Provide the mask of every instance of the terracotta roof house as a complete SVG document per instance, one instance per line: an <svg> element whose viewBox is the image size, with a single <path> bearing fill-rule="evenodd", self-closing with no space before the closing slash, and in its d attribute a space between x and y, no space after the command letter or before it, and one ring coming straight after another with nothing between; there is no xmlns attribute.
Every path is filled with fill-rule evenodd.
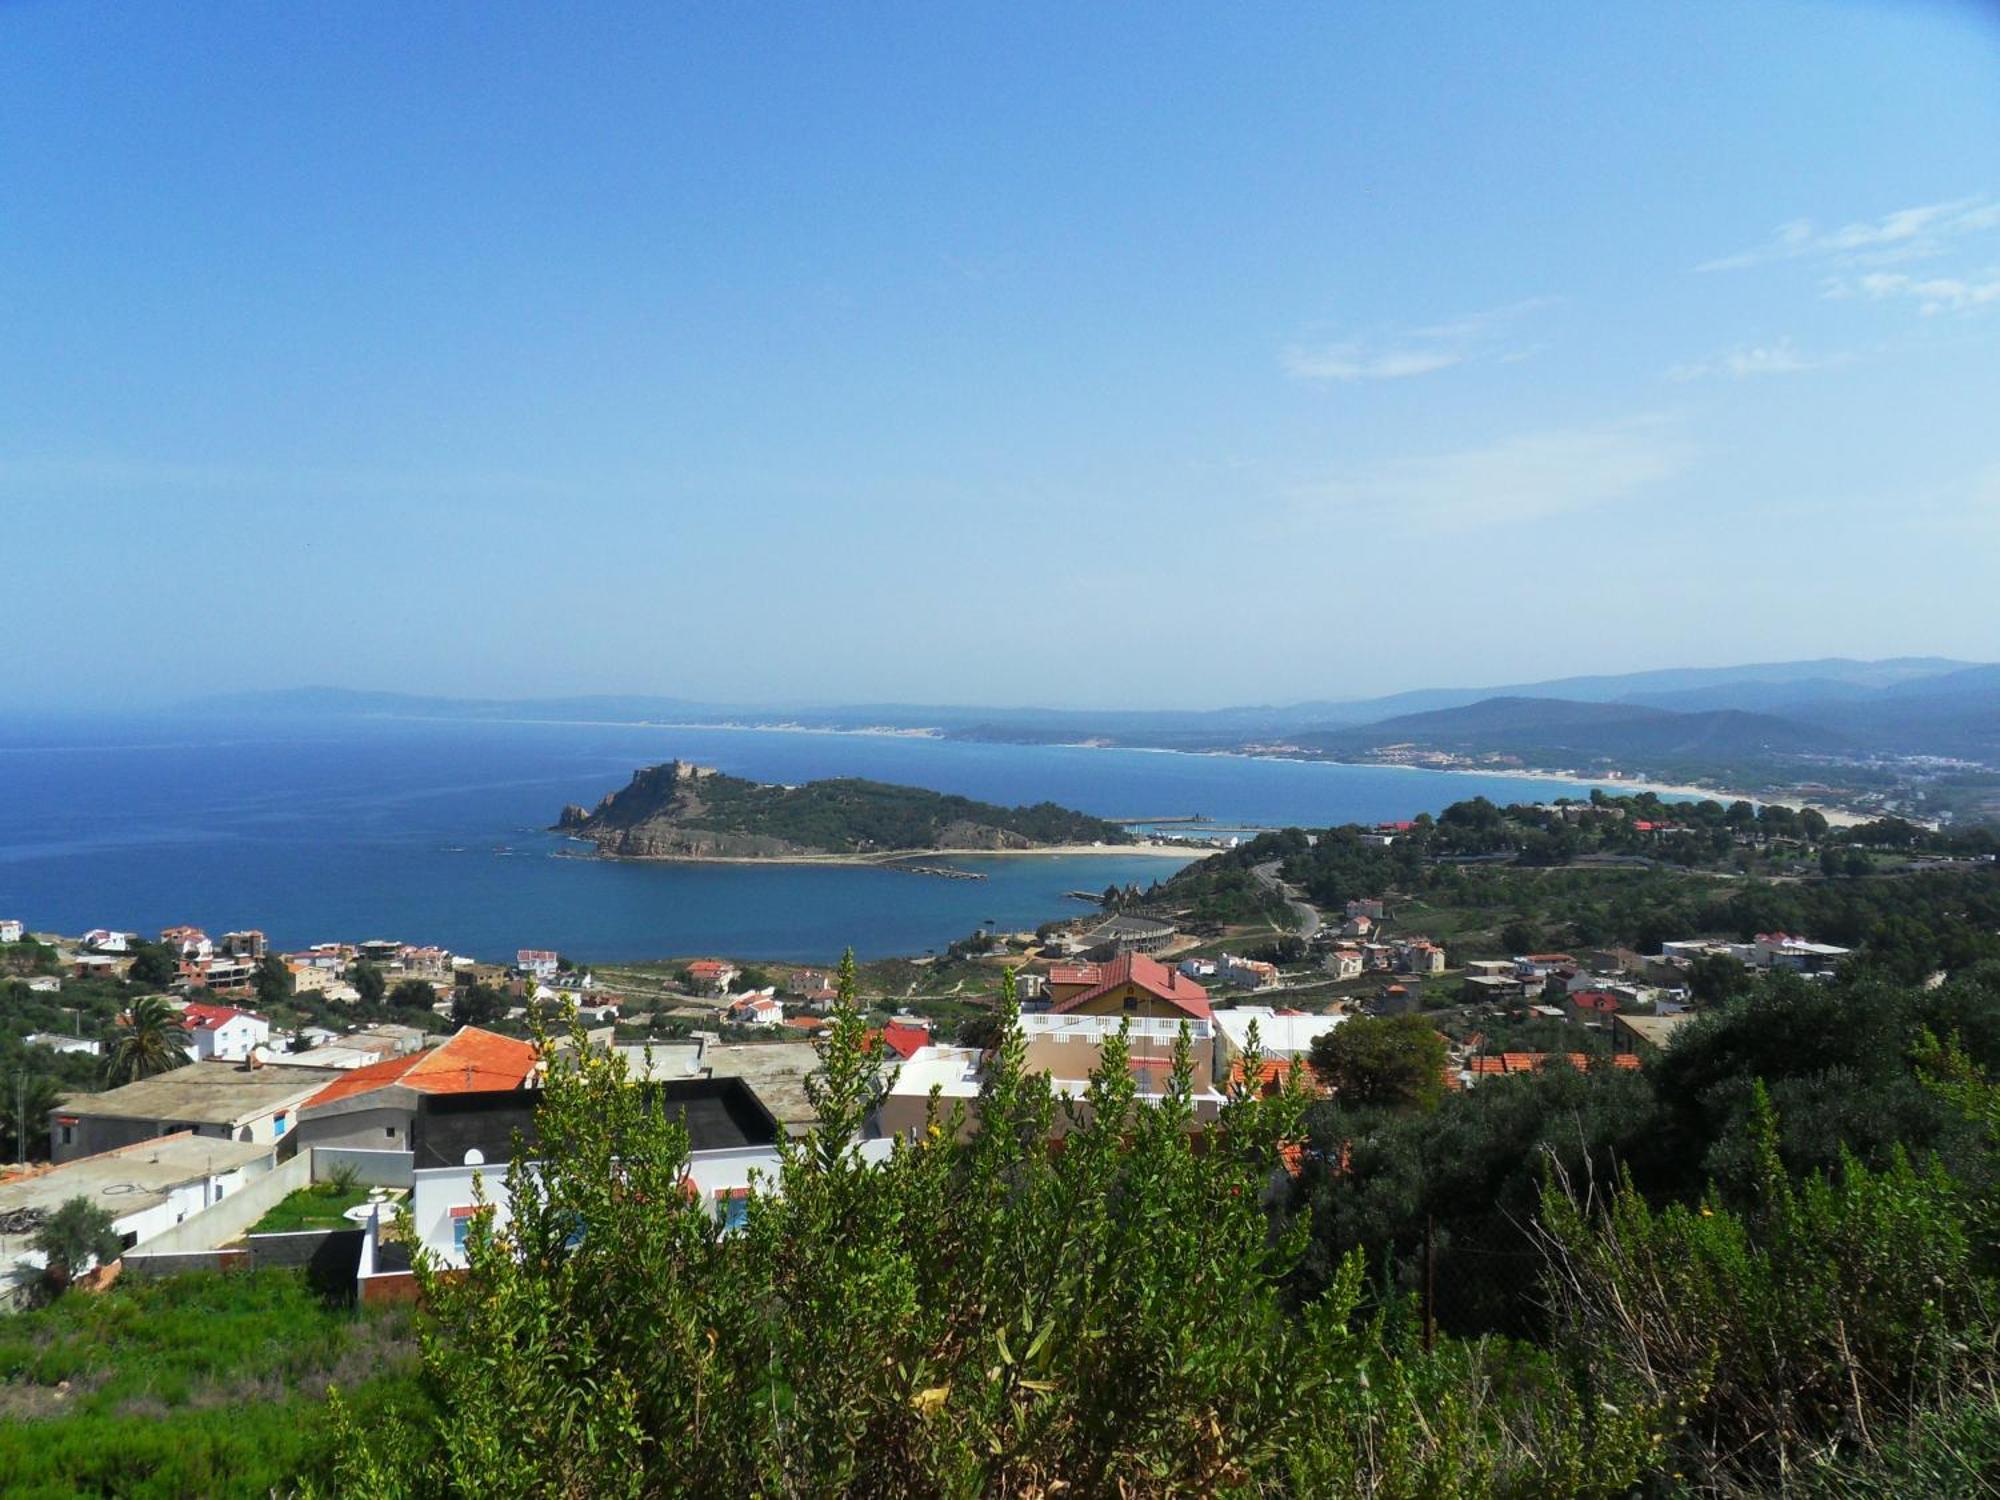
<svg viewBox="0 0 2000 1500"><path fill-rule="evenodd" d="M1094 981L1054 1000L1050 1013L1127 1014L1143 1017L1171 1019L1181 1017L1208 1020L1212 1011L1204 987L1144 954L1128 953L1097 967ZM1057 987L1056 973L1051 971L1051 990Z"/></svg>
<svg viewBox="0 0 2000 1500"><path fill-rule="evenodd" d="M917 1051L931 1043L932 1039L929 1026L893 1020L878 1031L872 1030L867 1033L867 1042L876 1043L902 1061L908 1061Z"/></svg>
<svg viewBox="0 0 2000 1500"><path fill-rule="evenodd" d="M696 987L706 992L717 993L724 992L741 971L727 961L703 959L686 964L686 971Z"/></svg>
<svg viewBox="0 0 2000 1500"><path fill-rule="evenodd" d="M188 1033L188 1051L198 1061L216 1059L239 1061L247 1059L254 1048L269 1043L269 1024L263 1017L230 1006L207 1003L189 1003L181 1013L183 1025Z"/></svg>
<svg viewBox="0 0 2000 1500"><path fill-rule="evenodd" d="M409 1131L421 1097L517 1090L531 1086L540 1060L534 1044L469 1026L436 1047L348 1071L319 1090L300 1109L297 1130L301 1144L392 1151L409 1151Z"/></svg>

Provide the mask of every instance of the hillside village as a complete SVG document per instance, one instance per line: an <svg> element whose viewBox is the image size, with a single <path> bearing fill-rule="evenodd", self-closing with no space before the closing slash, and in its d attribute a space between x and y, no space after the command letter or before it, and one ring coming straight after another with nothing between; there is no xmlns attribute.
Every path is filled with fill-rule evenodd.
<svg viewBox="0 0 2000 1500"><path fill-rule="evenodd" d="M408 1276L411 1245L399 1242L394 1212L411 1207L420 1245L447 1261L460 1250L469 1165L500 1166L516 1129L532 1130L533 1098L546 1063L531 1036L537 1028L621 1061L631 1075L717 1127L697 1140L697 1179L724 1212L775 1166L777 1143L814 1123L806 1085L839 993L832 968L779 968L708 957L625 971L617 986L553 950L523 948L504 966L402 941L327 942L275 952L260 931L167 927L154 938L102 927L73 937L32 933L12 919L0 925L22 1003L66 1006L71 1028L22 1031L20 1045L62 1061L79 1084L150 1002L162 1008L176 1062L116 1087L71 1087L15 1129L16 1157L47 1156L0 1181L0 1255L14 1298L28 1296L42 1268L27 1244L39 1220L66 1198L118 1191L116 1219L127 1271L265 1254L256 1221L288 1197L334 1181L367 1189L341 1208L367 1235L354 1272L384 1294ZM1440 1084L1455 1091L1550 1065L1634 1067L1696 1013L1698 978L1709 964L1818 977L1834 974L1849 949L1784 933L1673 939L1648 956L1619 946L1470 958L1407 924L1393 895L1356 896L1326 914L1279 885L1307 934L1215 936L1166 906L1114 899L1102 916L1054 923L1035 933L974 935L950 960L993 979L1012 975L1029 1070L1047 1075L1063 1099L1080 1101L1114 1036L1128 1053L1141 1098L1159 1097L1185 1038L1197 1121L1214 1121L1233 1088L1327 1090L1307 1063L1316 1044L1353 1017L1430 1016L1448 1043ZM934 1096L975 1114L991 1046L992 991L947 999L863 991L882 1077L869 1150L926 1128ZM1389 848L1400 831L1388 827L1363 836Z"/></svg>

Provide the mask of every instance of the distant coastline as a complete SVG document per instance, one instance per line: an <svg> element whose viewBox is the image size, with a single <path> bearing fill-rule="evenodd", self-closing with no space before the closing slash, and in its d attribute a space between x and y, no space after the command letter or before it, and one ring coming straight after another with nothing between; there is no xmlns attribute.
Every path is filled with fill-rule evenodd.
<svg viewBox="0 0 2000 1500"><path fill-rule="evenodd" d="M1592 773L1575 769L1499 768L1477 765L1433 766L1268 749L1227 748L1197 749L1122 744L1104 739L1046 742L1043 748L1094 751L1117 751L1190 757L1343 766L1445 775L1472 774L1514 781L1549 783L1731 802L1741 800L1821 813L1832 826L1856 826L1868 820L1866 816L1833 804L1695 783L1674 783L1610 772ZM772 733L1006 744L1014 742L967 740L934 727L891 727L841 728L790 723L706 723L651 721L550 719L491 720L470 717L456 722L529 724L547 727L574 726ZM918 854L1055 853L1107 852L1096 847L1009 851L975 850L912 850L885 857L890 859L909 858ZM1162 853L1170 851L1117 846L1119 852ZM807 862L827 862L827 856L799 856ZM879 861L841 856L848 862L870 863ZM731 863L735 860L698 860L702 862Z"/></svg>

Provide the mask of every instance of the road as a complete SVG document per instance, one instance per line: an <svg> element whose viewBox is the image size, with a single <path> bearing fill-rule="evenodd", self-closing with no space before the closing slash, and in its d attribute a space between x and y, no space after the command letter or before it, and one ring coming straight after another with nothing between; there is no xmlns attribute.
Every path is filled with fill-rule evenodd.
<svg viewBox="0 0 2000 1500"><path fill-rule="evenodd" d="M1257 881L1268 889L1277 891L1300 919L1297 935L1309 942L1319 931L1323 923L1318 910L1299 896L1295 889L1281 880L1278 874L1281 861L1272 860L1252 867L1251 873Z"/></svg>

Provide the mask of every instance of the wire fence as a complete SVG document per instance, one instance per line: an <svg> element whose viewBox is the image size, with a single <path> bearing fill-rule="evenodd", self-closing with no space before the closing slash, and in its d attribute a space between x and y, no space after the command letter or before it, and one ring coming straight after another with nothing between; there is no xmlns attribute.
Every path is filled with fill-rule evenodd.
<svg viewBox="0 0 2000 1500"><path fill-rule="evenodd" d="M1378 1305L1396 1307L1418 1320L1427 1348L1440 1336L1473 1337L1491 1334L1535 1340L1546 1332L1547 1318L1541 1290L1542 1256L1526 1239L1519 1227L1501 1219L1454 1226L1432 1219L1419 1241L1393 1246L1380 1263L1372 1293Z"/></svg>

